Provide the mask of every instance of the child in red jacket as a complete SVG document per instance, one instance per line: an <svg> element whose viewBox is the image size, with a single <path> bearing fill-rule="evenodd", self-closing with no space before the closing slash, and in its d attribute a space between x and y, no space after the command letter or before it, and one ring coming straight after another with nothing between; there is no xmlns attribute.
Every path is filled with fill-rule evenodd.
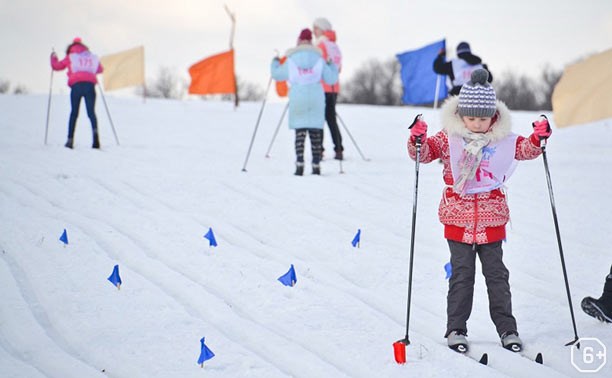
<svg viewBox="0 0 612 378"><path fill-rule="evenodd" d="M91 123L93 135L93 140L92 147L96 149L100 147L95 110L95 98L96 100L95 85L97 82L96 74L101 73L103 68L99 61L98 57L90 52L88 48L82 43L81 39L77 37L73 41L67 48L66 52L66 56L62 61L58 60L57 55L53 52L50 59L53 70L60 71L67 68L68 84L71 88L71 112L69 120L68 138L65 147L69 148L73 148L74 133L80 105L81 98L85 99L87 113Z"/></svg>
<svg viewBox="0 0 612 378"><path fill-rule="evenodd" d="M514 351L522 350L522 343L518 335L516 321L512 314L509 274L502 260L502 241L505 237L505 226L509 219L509 211L502 187L513 172L518 160L531 160L541 155L540 140L552 135L547 120L535 122L533 134L527 138L511 133L511 115L506 105L497 100L495 91L487 81L488 73L484 68L474 71L469 82L463 85L459 95L449 98L441 109L443 129L432 137L426 137L427 124L419 119L412 128L408 146L409 156L416 159L416 142L420 139L421 147L420 162L425 163L440 159L444 163L443 178L446 185L439 208L439 219L444 225L444 233L450 248L452 272L449 282L447 302L447 329L445 334L450 348L462 352L467 351L467 321L472 310L476 255L479 256L488 291L490 315L495 325L503 346Z"/></svg>

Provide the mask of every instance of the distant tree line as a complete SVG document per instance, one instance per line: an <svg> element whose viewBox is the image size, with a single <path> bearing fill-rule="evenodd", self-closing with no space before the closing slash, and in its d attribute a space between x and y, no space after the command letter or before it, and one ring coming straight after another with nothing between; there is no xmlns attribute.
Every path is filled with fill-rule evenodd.
<svg viewBox="0 0 612 378"><path fill-rule="evenodd" d="M146 87L145 96L152 98L181 99L186 95L189 85L187 80L179 75L168 67L161 67L158 72L157 76L151 80L147 80ZM264 96L264 91L258 86L252 83L244 81L238 76L236 79L237 82L238 96L241 101L255 101L262 100ZM233 100L233 95L213 95L209 96L202 96L203 99L209 99ZM142 95L142 88L137 88L137 94Z"/></svg>
<svg viewBox="0 0 612 378"><path fill-rule="evenodd" d="M348 80L342 82L342 88L338 99L339 103L362 104L395 106L403 104L401 100L403 91L400 75L400 66L397 59L393 58L385 61L371 59L362 64ZM499 74L495 73L493 83L498 99L504 102L511 110L552 110L551 100L553 89L560 79L562 71L546 66L536 78L507 71ZM156 77L147 80L145 93L146 97L154 98L181 99L186 95L189 84L187 80L168 67L161 67ZM237 84L239 100L244 101L262 101L266 93L260 86L243 80L237 76ZM8 80L0 79L0 94L10 93L11 84ZM212 99L233 100L233 95L218 95L214 96L202 96L203 99ZM28 93L28 89L22 85L18 85L13 88L12 93L17 94L23 94ZM142 88L136 88L137 94L142 95Z"/></svg>
<svg viewBox="0 0 612 378"><path fill-rule="evenodd" d="M10 81L4 79L0 79L0 94L5 94L10 93L11 84ZM12 94L28 94L28 89L23 85L19 84L14 87Z"/></svg>
<svg viewBox="0 0 612 378"><path fill-rule="evenodd" d="M342 89L337 102L347 103L379 105L400 105L403 92L401 80L399 73L400 67L398 61L394 58L386 61L370 60L361 65L348 81L342 82ZM512 110L552 110L551 100L553 89L561 77L562 71L553 69L547 65L536 79L523 74L517 74L509 71L494 75L494 86L498 99L504 102Z"/></svg>

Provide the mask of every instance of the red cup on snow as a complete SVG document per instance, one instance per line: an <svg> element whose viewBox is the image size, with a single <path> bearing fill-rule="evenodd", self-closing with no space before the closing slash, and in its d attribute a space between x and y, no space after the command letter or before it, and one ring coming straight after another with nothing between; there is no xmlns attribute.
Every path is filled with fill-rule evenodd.
<svg viewBox="0 0 612 378"><path fill-rule="evenodd" d="M395 360L398 364L402 364L406 363L406 346L402 341L398 341L393 344L393 345Z"/></svg>

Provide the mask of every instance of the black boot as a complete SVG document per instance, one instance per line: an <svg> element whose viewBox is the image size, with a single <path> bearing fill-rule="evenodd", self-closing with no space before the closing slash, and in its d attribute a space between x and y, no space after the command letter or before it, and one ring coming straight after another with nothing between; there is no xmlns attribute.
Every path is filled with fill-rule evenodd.
<svg viewBox="0 0 612 378"><path fill-rule="evenodd" d="M302 163L298 162L297 164L296 162L296 170L294 174L297 176L303 176L304 170L304 163Z"/></svg>
<svg viewBox="0 0 612 378"><path fill-rule="evenodd" d="M603 294L598 300L591 297L587 297L582 300L581 305L584 312L593 317L603 322L612 323L612 273L606 277Z"/></svg>
<svg viewBox="0 0 612 378"><path fill-rule="evenodd" d="M312 174L315 175L320 175L321 173L320 165L318 164L313 164L312 167Z"/></svg>
<svg viewBox="0 0 612 378"><path fill-rule="evenodd" d="M92 148L97 149L101 148L100 147L99 137L98 134L97 130L94 130L93 137L93 139Z"/></svg>
<svg viewBox="0 0 612 378"><path fill-rule="evenodd" d="M66 143L65 146L66 147L72 149L73 147L73 138L68 138Z"/></svg>

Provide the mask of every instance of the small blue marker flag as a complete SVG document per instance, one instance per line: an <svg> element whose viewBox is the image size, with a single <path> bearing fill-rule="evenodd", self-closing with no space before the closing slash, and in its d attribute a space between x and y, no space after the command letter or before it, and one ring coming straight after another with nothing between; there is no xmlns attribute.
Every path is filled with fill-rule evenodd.
<svg viewBox="0 0 612 378"><path fill-rule="evenodd" d="M293 286L296 284L297 280L296 275L293 264L291 264L291 266L288 272L282 276L277 279L286 286Z"/></svg>
<svg viewBox="0 0 612 378"><path fill-rule="evenodd" d="M452 266L450 262L447 262L444 267L446 274L446 275L445 279L449 279L452 275Z"/></svg>
<svg viewBox="0 0 612 378"><path fill-rule="evenodd" d="M59 239L61 241L62 241L65 245L68 244L68 240L67 233L66 229L64 229L62 234Z"/></svg>
<svg viewBox="0 0 612 378"><path fill-rule="evenodd" d="M122 281L119 274L119 266L117 265L115 265L112 273L108 278L109 281L115 286L119 289L120 289L120 285L122 284Z"/></svg>
<svg viewBox="0 0 612 378"><path fill-rule="evenodd" d="M209 240L209 246L217 247L217 242L214 235L212 228L209 228L208 232L203 237Z"/></svg>
<svg viewBox="0 0 612 378"><path fill-rule="evenodd" d="M201 351L200 355L198 359L198 365L199 363L202 368L204 362L214 357L215 355L205 344L205 339L203 336L201 340Z"/></svg>
<svg viewBox="0 0 612 378"><path fill-rule="evenodd" d="M359 247L360 243L360 239L361 231L359 228L351 243L353 247Z"/></svg>

